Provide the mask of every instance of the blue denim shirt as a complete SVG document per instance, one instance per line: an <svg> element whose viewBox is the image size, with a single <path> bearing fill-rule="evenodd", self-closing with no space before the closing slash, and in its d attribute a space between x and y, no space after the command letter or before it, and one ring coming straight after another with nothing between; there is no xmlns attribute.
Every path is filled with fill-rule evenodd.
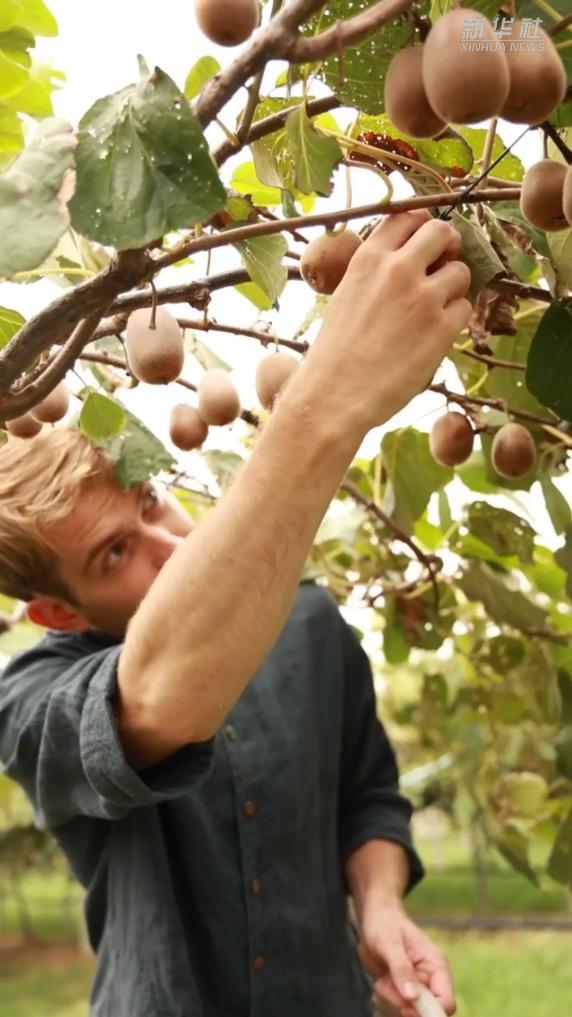
<svg viewBox="0 0 572 1017"><path fill-rule="evenodd" d="M395 758L377 716L369 662L353 630L344 621L331 594L313 583L302 583L278 641L213 739L184 747L163 762L138 773L127 764L118 735L113 705L120 643L101 633L47 634L37 646L14 657L0 681L0 761L31 799L37 826L52 831L86 893L86 921L97 964L91 995L90 1017L364 1017L371 1014L370 986L357 957L355 935L348 919L343 863L358 846L377 837L402 843L410 858L410 887L423 873L409 836L410 805L398 792Z"/></svg>

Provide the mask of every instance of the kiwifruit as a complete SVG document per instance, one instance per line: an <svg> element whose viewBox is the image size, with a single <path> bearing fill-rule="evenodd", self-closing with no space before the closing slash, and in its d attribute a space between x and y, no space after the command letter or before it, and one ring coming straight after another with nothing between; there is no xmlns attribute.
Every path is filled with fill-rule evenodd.
<svg viewBox="0 0 572 1017"><path fill-rule="evenodd" d="M525 475L532 469L536 461L536 447L531 434L525 427L517 423L512 422L504 425L495 433L491 449L491 461L496 472L501 476L507 479L514 479Z"/></svg>
<svg viewBox="0 0 572 1017"><path fill-rule="evenodd" d="M510 88L508 96L501 112L501 117L511 122L538 125L550 117L564 97L567 87L567 75L561 59L549 35L540 28L535 36L535 48L527 46L521 48L519 43L522 38L522 21L515 17L510 36L503 39L505 56L508 64L510 79Z"/></svg>
<svg viewBox="0 0 572 1017"><path fill-rule="evenodd" d="M501 47L496 48L496 40L491 23L479 12L466 8L456 8L442 16L430 30L423 48L423 81L428 102L436 114L447 123L474 123L499 115L508 97L510 82L507 60ZM466 22L474 19L484 22L483 32L474 49L463 38ZM490 49L484 48L487 43L492 45Z"/></svg>
<svg viewBox="0 0 572 1017"><path fill-rule="evenodd" d="M298 361L292 355L280 351L276 351L263 358L259 363L256 372L255 383L257 395L260 403L265 409L271 408L278 394L298 367Z"/></svg>
<svg viewBox="0 0 572 1017"><path fill-rule="evenodd" d="M155 329L150 329L151 311L148 307L132 311L127 324L125 344L130 370L139 381L151 384L165 384L178 379L182 369L185 355L182 331L176 319L163 306L157 306L155 318Z"/></svg>
<svg viewBox="0 0 572 1017"><path fill-rule="evenodd" d="M181 450L188 451L200 447L208 435L208 426L200 416L197 409L187 404L177 404L172 409L170 416L170 437L173 444Z"/></svg>
<svg viewBox="0 0 572 1017"><path fill-rule="evenodd" d="M563 211L568 223L572 226L572 165L567 168L563 190Z"/></svg>
<svg viewBox="0 0 572 1017"><path fill-rule="evenodd" d="M235 46L247 40L258 25L260 12L258 0L195 0L195 14L198 25L205 36L211 41L221 46Z"/></svg>
<svg viewBox="0 0 572 1017"><path fill-rule="evenodd" d="M557 231L568 228L568 223L564 213L563 204L563 194L565 178L567 174L566 166L562 163L546 159L531 166L526 172L521 186L520 207L523 216L533 225L543 230L550 231Z"/></svg>
<svg viewBox="0 0 572 1017"><path fill-rule="evenodd" d="M33 437L41 431L43 425L30 413L26 413L21 416L14 418L6 422L6 428L11 435L21 438L28 439Z"/></svg>
<svg viewBox="0 0 572 1017"><path fill-rule="evenodd" d="M40 402L30 410L34 418L42 423L54 423L62 419L65 415L69 407L70 395L66 384L62 381Z"/></svg>
<svg viewBox="0 0 572 1017"><path fill-rule="evenodd" d="M465 461L470 455L473 449L474 437L473 429L469 420L463 413L452 411L445 414L435 421L429 437L429 448L434 459L443 466L455 466Z"/></svg>
<svg viewBox="0 0 572 1017"><path fill-rule="evenodd" d="M407 46L401 49L392 60L386 74L384 86L384 96L386 113L396 128L409 136L419 138L430 138L441 132L446 125L434 112L429 103L425 91L422 72L423 54L423 46Z"/></svg>
<svg viewBox="0 0 572 1017"><path fill-rule="evenodd" d="M230 423L235 420L240 411L240 401L238 393L232 381L224 370L215 368L210 370L204 375L198 387L198 394L199 400L198 411L205 424L221 426Z"/></svg>
<svg viewBox="0 0 572 1017"><path fill-rule="evenodd" d="M302 255L300 263L300 269L303 279L317 292L321 294L332 294L341 281L353 256L362 243L361 238L353 231L345 229L339 232L327 231L307 245Z"/></svg>

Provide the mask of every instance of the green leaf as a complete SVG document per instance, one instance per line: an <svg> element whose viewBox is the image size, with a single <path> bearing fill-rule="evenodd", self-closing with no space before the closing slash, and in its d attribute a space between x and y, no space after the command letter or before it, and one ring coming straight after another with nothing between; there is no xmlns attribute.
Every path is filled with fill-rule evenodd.
<svg viewBox="0 0 572 1017"><path fill-rule="evenodd" d="M119 433L125 425L127 418L123 407L115 400L101 394L92 392L88 395L83 404L79 420L80 428L84 434L97 441L107 439Z"/></svg>
<svg viewBox="0 0 572 1017"><path fill-rule="evenodd" d="M481 290L497 275L504 273L504 266L478 224L467 218L455 209L451 215L451 223L458 231L461 237L462 247L462 259L468 266L471 272L471 285L468 297L472 302Z"/></svg>
<svg viewBox="0 0 572 1017"><path fill-rule="evenodd" d="M411 533L415 522L423 513L433 492L448 483L453 478L453 470L438 464L429 453L429 435L411 428L404 428L387 433L384 437L381 446L384 467L387 473L389 483L386 485L384 507L407 533Z"/></svg>
<svg viewBox="0 0 572 1017"><path fill-rule="evenodd" d="M531 225L524 217L520 211L519 201L505 201L495 202L494 207L494 213L499 219L508 221L516 225L527 233L531 240L536 251L546 258L550 258L550 252L547 241L547 237L545 232Z"/></svg>
<svg viewBox="0 0 572 1017"><path fill-rule="evenodd" d="M213 369L231 370L231 366L216 354L204 341L200 339L193 332L190 348L192 353L205 371Z"/></svg>
<svg viewBox="0 0 572 1017"><path fill-rule="evenodd" d="M343 56L343 74L338 55L330 56L322 63L319 74L342 103L367 113L379 113L384 111L384 82L388 67L393 57L401 47L412 41L411 28L406 18L396 18L359 44L345 48ZM372 6L377 0L352 0L351 6L346 0L332 0L303 28L304 34L314 34L350 16L354 16Z"/></svg>
<svg viewBox="0 0 572 1017"><path fill-rule="evenodd" d="M58 35L58 27L57 22L46 5L42 0L20 0L22 11L18 15L16 24L24 28L36 36L52 37Z"/></svg>
<svg viewBox="0 0 572 1017"><path fill-rule="evenodd" d="M554 554L554 560L567 574L566 591L568 596L572 598L572 527L566 530L566 537L564 546L558 549Z"/></svg>
<svg viewBox="0 0 572 1017"><path fill-rule="evenodd" d="M572 306L563 303L553 302L540 320L530 347L527 365L526 380L529 389L543 405L553 410L566 420L572 421L572 386L569 381L572 376Z"/></svg>
<svg viewBox="0 0 572 1017"><path fill-rule="evenodd" d="M26 82L28 75L28 71L8 55L4 49L0 48L0 99L4 100L18 92Z"/></svg>
<svg viewBox="0 0 572 1017"><path fill-rule="evenodd" d="M568 886L572 886L572 810L569 811L559 830L551 852L547 867L549 875L558 882Z"/></svg>
<svg viewBox="0 0 572 1017"><path fill-rule="evenodd" d="M89 238L123 249L142 246L172 230L192 225L205 220L225 205L226 195L199 125L182 93L164 72L157 67L153 73L143 78L137 86L130 86L115 94L99 100L81 120L77 156L78 187L70 206L74 228Z"/></svg>
<svg viewBox="0 0 572 1017"><path fill-rule="evenodd" d="M470 534L486 542L499 556L516 555L519 560L524 563L531 562L534 545L535 532L528 522L514 513L481 501L475 501L468 507L467 524Z"/></svg>
<svg viewBox="0 0 572 1017"><path fill-rule="evenodd" d="M13 28L18 22L19 17L22 13L22 7L21 0L3 0L0 10L0 33L6 32Z"/></svg>
<svg viewBox="0 0 572 1017"><path fill-rule="evenodd" d="M333 189L332 173L344 156L337 139L318 133L303 107L289 114L286 121L286 129L294 162L294 184L301 192L308 194L314 192L327 197Z"/></svg>
<svg viewBox="0 0 572 1017"><path fill-rule="evenodd" d="M16 272L35 268L50 254L59 238L69 226L68 200L73 187L73 152L75 138L68 124L58 119L48 119L41 124L31 142L0 179L0 234L4 238L0 251L0 276L8 277Z"/></svg>
<svg viewBox="0 0 572 1017"><path fill-rule="evenodd" d="M0 105L0 170L6 165L12 161L14 157L23 147L24 139L22 124L15 111L11 109L6 105Z"/></svg>
<svg viewBox="0 0 572 1017"><path fill-rule="evenodd" d="M439 523L442 530L446 533L452 525L453 521L448 498L444 490L440 489L438 493L438 503Z"/></svg>
<svg viewBox="0 0 572 1017"><path fill-rule="evenodd" d="M546 508L555 531L559 535L563 534L572 522L572 515L570 506L567 500L549 477L542 477L540 481L543 495L545 500Z"/></svg>
<svg viewBox="0 0 572 1017"><path fill-rule="evenodd" d="M210 470L216 478L221 490L224 491L231 485L239 468L243 465L244 461L239 455L233 452L215 449L203 453L202 458Z"/></svg>
<svg viewBox="0 0 572 1017"><path fill-rule="evenodd" d="M555 232L551 232L547 233L547 241L550 252L550 259L556 274L557 281L563 289L567 290L572 289L572 229Z"/></svg>
<svg viewBox="0 0 572 1017"><path fill-rule="evenodd" d="M4 307L0 307L0 349L4 347L16 332L25 324L25 320L22 315L18 312Z"/></svg>
<svg viewBox="0 0 572 1017"><path fill-rule="evenodd" d="M256 174L254 162L249 161L241 164L234 169L230 184L231 189L250 196L254 204L267 207L281 204L281 191L279 187L274 187L261 183Z"/></svg>
<svg viewBox="0 0 572 1017"><path fill-rule="evenodd" d="M205 84L221 71L220 63L212 56L205 55L198 59L189 72L186 78L184 86L184 95L189 101L195 98L201 91Z"/></svg>
<svg viewBox="0 0 572 1017"><path fill-rule="evenodd" d="M46 64L34 64L29 73L26 83L17 93L8 99L7 103L12 109L40 119L53 114L53 106L51 98L52 92L60 87L60 82L65 81L65 76L62 72L54 70Z"/></svg>
<svg viewBox="0 0 572 1017"><path fill-rule="evenodd" d="M569 724L562 728L555 740L558 767L561 773L572 781L572 725ZM570 683L568 680L568 686L570 689Z"/></svg>
<svg viewBox="0 0 572 1017"><path fill-rule="evenodd" d="M530 864L528 857L528 840L520 830L511 825L507 825L501 835L495 839L496 847L513 868L524 876L534 885L538 887L538 879Z"/></svg>
<svg viewBox="0 0 572 1017"><path fill-rule="evenodd" d="M478 11L491 20L502 5L503 0L462 0L459 6ZM455 6L454 0L431 0L430 19L433 24L440 17Z"/></svg>
<svg viewBox="0 0 572 1017"><path fill-rule="evenodd" d="M254 306L260 310L269 310L273 308L273 303L270 299L267 294L260 286L253 282L245 282L247 283L236 284L234 288L243 296L251 302Z"/></svg>
<svg viewBox="0 0 572 1017"><path fill-rule="evenodd" d="M390 664L396 665L404 662L408 659L411 648L406 638L401 617L397 612L394 598L387 598L385 612L385 623L383 631L383 651L386 661Z"/></svg>
<svg viewBox="0 0 572 1017"><path fill-rule="evenodd" d="M267 296L273 307L286 284L288 275L286 266L281 263L288 246L285 238L280 234L274 235L257 237L239 242L234 245L239 252L244 265L250 276L252 281L258 285Z"/></svg>
<svg viewBox="0 0 572 1017"><path fill-rule="evenodd" d="M462 464L456 467L456 474L469 489L479 493L488 494L496 493L497 487L488 476L488 466L482 451L477 450Z"/></svg>
<svg viewBox="0 0 572 1017"><path fill-rule="evenodd" d="M518 629L546 627L546 613L517 589L513 589L506 585L502 578L481 561L472 560L461 577L458 584L468 600L481 602L488 616L499 624L507 624Z"/></svg>
<svg viewBox="0 0 572 1017"><path fill-rule="evenodd" d="M512 408L545 416L544 404L538 401L529 384L528 371L518 369L496 369L489 373L484 391L491 397L501 399ZM529 357L534 335L545 312L540 307L537 313L515 322L518 330L514 336L498 336L494 348L494 355L500 359L525 366Z"/></svg>
<svg viewBox="0 0 572 1017"><path fill-rule="evenodd" d="M458 167L468 173L473 165L473 154L469 144L455 131L449 128L445 136L438 139L419 139L413 138L396 129L387 115L375 116L368 115L361 113L358 118L351 132L352 138L357 138L359 134L365 131L369 131L406 141L414 148L420 161L441 171L448 171Z"/></svg>
<svg viewBox="0 0 572 1017"><path fill-rule="evenodd" d="M164 470L169 470L176 462L156 437L136 416L123 407L126 423L122 432L111 437L96 442L106 448L114 465L114 471L119 485L124 491L139 485Z"/></svg>
<svg viewBox="0 0 572 1017"><path fill-rule="evenodd" d="M520 160L510 152L494 168L494 176L510 181L518 182L522 181L524 174L524 168ZM487 134L486 130L463 126L456 126L456 130L468 143L472 150L475 160L481 159L483 155ZM497 132L493 147L491 161L494 161L508 147Z"/></svg>

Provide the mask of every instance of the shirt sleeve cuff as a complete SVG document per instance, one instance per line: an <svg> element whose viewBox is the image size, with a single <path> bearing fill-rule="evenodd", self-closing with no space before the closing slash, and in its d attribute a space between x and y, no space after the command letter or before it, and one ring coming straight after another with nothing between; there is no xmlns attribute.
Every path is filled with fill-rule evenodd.
<svg viewBox="0 0 572 1017"><path fill-rule="evenodd" d="M118 810L117 817L130 807L153 805L182 795L205 777L212 763L214 751L214 739L185 746L166 759L140 772L133 769L127 762L118 732L114 703L117 692L117 667L121 646L117 646L107 654L106 659L90 682L82 714L80 729L81 754L87 779L97 793L105 800L110 811Z"/></svg>
<svg viewBox="0 0 572 1017"><path fill-rule="evenodd" d="M342 839L341 848L341 855L342 867L345 874L345 864L351 855L364 844L373 840L387 840L401 845L407 854L409 865L409 875L405 895L409 894L425 875L425 870L420 858L415 849L408 831L404 831L400 816L396 816L393 822L391 816L384 816L382 820L377 819L365 822ZM346 890L349 893L349 887L344 875Z"/></svg>

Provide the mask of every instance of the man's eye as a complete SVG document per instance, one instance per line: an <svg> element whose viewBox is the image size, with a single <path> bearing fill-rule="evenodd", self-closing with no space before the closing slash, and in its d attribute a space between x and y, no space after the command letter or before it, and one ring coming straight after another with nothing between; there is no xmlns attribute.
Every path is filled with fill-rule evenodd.
<svg viewBox="0 0 572 1017"><path fill-rule="evenodd" d="M105 567L107 568L112 567L123 558L127 546L125 541L121 541L112 545L108 551L105 560Z"/></svg>

